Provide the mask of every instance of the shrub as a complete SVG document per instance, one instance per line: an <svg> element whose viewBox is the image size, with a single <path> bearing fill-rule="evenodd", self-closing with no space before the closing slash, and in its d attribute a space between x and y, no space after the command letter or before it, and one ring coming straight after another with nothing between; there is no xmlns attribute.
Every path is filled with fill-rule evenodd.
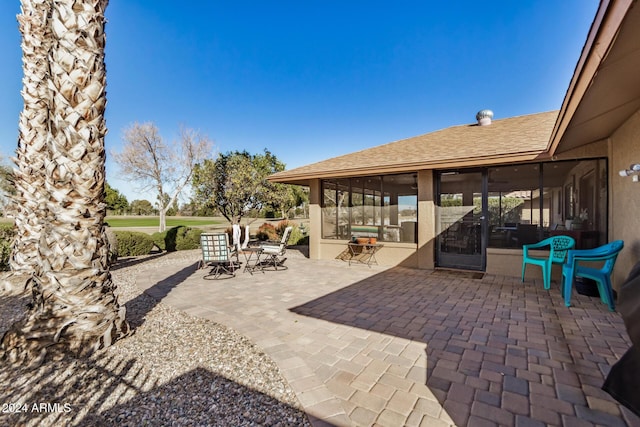
<svg viewBox="0 0 640 427"><path fill-rule="evenodd" d="M108 227L105 227L105 232L106 242L108 249L108 264L110 265L117 261L118 255L118 240L115 232Z"/></svg>
<svg viewBox="0 0 640 427"><path fill-rule="evenodd" d="M166 231L164 241L164 250L171 252L181 250L198 249L200 246L200 235L204 232L200 229L183 226L176 226Z"/></svg>
<svg viewBox="0 0 640 427"><path fill-rule="evenodd" d="M10 242L14 239L16 233L14 225L9 223L4 223L6 224L0 224L0 240L6 240Z"/></svg>
<svg viewBox="0 0 640 427"><path fill-rule="evenodd" d="M203 231L197 228L181 227L181 229L177 235L176 246L176 250L185 250L198 249L200 246L200 237Z"/></svg>
<svg viewBox="0 0 640 427"><path fill-rule="evenodd" d="M166 239L167 231L163 231L165 232L156 232L151 235L152 238L154 243L161 251L165 251L166 249L166 242L165 244Z"/></svg>
<svg viewBox="0 0 640 427"><path fill-rule="evenodd" d="M10 269L9 263L12 251L12 243L15 236L15 229L13 224L0 224L0 270L6 271Z"/></svg>
<svg viewBox="0 0 640 427"><path fill-rule="evenodd" d="M154 245L154 242L151 236L143 232L121 231L116 231L115 234L117 240L118 256L137 256L149 254Z"/></svg>
<svg viewBox="0 0 640 427"><path fill-rule="evenodd" d="M309 245L309 236L302 236L295 244L300 246Z"/></svg>
<svg viewBox="0 0 640 427"><path fill-rule="evenodd" d="M176 244L178 231L181 226L176 226L178 227L173 227L169 229L164 232L165 236L165 250L169 252L173 252L177 250L176 248Z"/></svg>
<svg viewBox="0 0 640 427"><path fill-rule="evenodd" d="M296 229L297 225L295 222L285 219L280 221L279 221L275 227L275 229L278 235L281 236L283 235L286 228L290 226Z"/></svg>
<svg viewBox="0 0 640 427"><path fill-rule="evenodd" d="M272 224L268 223L263 223L258 229L256 236L257 239L262 241L267 240L278 240L278 234L275 228Z"/></svg>
<svg viewBox="0 0 640 427"><path fill-rule="evenodd" d="M287 244L292 245L299 245L304 244L306 243L301 243L305 238L306 237L297 226L292 229L292 230L288 240ZM307 241L308 243L308 239L307 237Z"/></svg>
<svg viewBox="0 0 640 427"><path fill-rule="evenodd" d="M285 229L291 225L292 229L287 242L288 245L301 245L308 244L308 237L306 240L304 233L300 230L299 226L295 222L287 220L282 220L277 224L275 228L279 236L278 241L284 233Z"/></svg>
<svg viewBox="0 0 640 427"><path fill-rule="evenodd" d="M11 245L11 241L4 240L0 240L0 271L6 271L10 270L9 264L12 251Z"/></svg>

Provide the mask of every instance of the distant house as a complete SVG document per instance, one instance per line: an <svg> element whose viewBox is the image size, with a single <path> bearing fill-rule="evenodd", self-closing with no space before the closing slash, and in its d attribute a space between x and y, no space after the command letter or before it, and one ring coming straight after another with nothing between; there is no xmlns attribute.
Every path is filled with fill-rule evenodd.
<svg viewBox="0 0 640 427"><path fill-rule="evenodd" d="M452 268L484 271L496 274L520 275L521 245L558 233L573 234L581 247L592 247L617 239L625 240L626 248L619 257L613 281L619 284L640 257L640 183L632 176L621 176L619 172L640 161L640 7L630 0L601 2L560 110L491 121L491 112L479 111L476 123L452 127L345 155L272 175L271 181L310 186L310 257L317 259L335 258L341 254L352 236L372 236L385 247L376 254L379 264L408 266L418 268Z"/></svg>

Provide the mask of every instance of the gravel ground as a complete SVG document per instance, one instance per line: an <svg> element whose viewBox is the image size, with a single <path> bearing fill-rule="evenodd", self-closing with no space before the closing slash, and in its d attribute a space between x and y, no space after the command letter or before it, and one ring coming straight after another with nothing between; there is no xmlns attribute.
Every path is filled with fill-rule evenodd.
<svg viewBox="0 0 640 427"><path fill-rule="evenodd" d="M51 426L71 425L90 426L310 426L308 420L293 392L272 360L246 338L228 327L203 319L195 318L156 301L138 290L133 279L140 268L175 262L183 257L194 257L192 251L185 251L114 266L112 272L121 304L126 304L128 320L136 333L87 358L45 362L40 368L31 369L3 366L0 370L0 425ZM29 299L26 295L14 296L0 293L0 334L4 333L12 323L22 316Z"/></svg>

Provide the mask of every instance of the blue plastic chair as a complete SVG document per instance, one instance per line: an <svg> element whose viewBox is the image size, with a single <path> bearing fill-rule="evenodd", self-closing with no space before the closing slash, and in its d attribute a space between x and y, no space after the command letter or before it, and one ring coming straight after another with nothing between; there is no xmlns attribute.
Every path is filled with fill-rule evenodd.
<svg viewBox="0 0 640 427"><path fill-rule="evenodd" d="M594 280L597 283L598 289L602 302L608 305L611 311L615 311L615 303L613 297L613 291L610 277L614 267L619 252L623 249L624 243L622 240L617 240L594 249L574 250L569 250L566 263L563 266L563 282L562 291L566 307L570 307L570 300L574 281L576 277L580 277ZM585 262L602 262L602 267L588 267L579 264Z"/></svg>
<svg viewBox="0 0 640 427"><path fill-rule="evenodd" d="M550 289L552 266L554 264L563 264L566 257L567 251L575 246L575 240L569 236L559 235L542 240L538 243L523 245L522 283L524 282L525 272L527 264L539 265L542 269L544 289ZM545 258L532 257L528 252L533 249L540 249L549 247L549 255Z"/></svg>

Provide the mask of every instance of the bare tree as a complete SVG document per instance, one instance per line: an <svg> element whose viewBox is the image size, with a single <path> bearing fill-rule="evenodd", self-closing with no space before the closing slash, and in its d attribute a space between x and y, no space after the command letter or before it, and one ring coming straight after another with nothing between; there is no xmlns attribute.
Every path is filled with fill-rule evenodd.
<svg viewBox="0 0 640 427"><path fill-rule="evenodd" d="M166 227L166 214L177 199L187 184L190 184L195 166L206 158L211 153L213 146L212 142L207 137L194 130L181 128L180 133L180 139L177 150L171 145L165 144L155 124L149 122L140 124L136 122L124 131L123 139L125 143L122 152L112 154L123 175L141 184L143 191L152 191L156 194L160 218L159 231L164 231Z"/></svg>

